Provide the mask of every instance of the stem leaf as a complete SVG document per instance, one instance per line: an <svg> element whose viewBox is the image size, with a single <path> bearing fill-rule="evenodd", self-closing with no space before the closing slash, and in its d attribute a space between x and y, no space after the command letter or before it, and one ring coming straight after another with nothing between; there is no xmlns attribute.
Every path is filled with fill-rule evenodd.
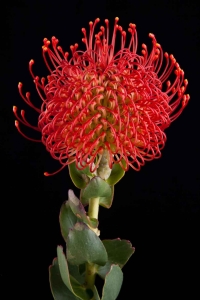
<svg viewBox="0 0 200 300"><path fill-rule="evenodd" d="M93 297L93 293L91 290L87 290L85 286L80 284L79 283L76 279L69 274L68 264L65 256L63 252L63 248L60 246L57 247L58 264L60 273L62 280L65 285L70 291L73 294L79 299L85 300L89 300Z"/></svg>
<svg viewBox="0 0 200 300"><path fill-rule="evenodd" d="M119 164L115 163L116 164L113 164L111 173L109 177L106 181L110 186L111 184L111 186L116 184L116 183L120 181L120 179L124 176L125 172Z"/></svg>
<svg viewBox="0 0 200 300"><path fill-rule="evenodd" d="M78 198L77 198L72 190L69 190L68 193L69 204L72 211L77 218L82 221L86 224L93 228L97 228L98 224L98 220L94 218L90 218L88 217L84 208L82 204Z"/></svg>
<svg viewBox="0 0 200 300"><path fill-rule="evenodd" d="M77 222L74 227L70 232L67 239L67 258L70 264L80 265L87 262L88 263L92 264L93 263L102 266L106 264L107 260L108 259L106 250L103 244L99 238L88 226L83 223Z"/></svg>
<svg viewBox="0 0 200 300"><path fill-rule="evenodd" d="M72 300L77 300L81 298L77 298L67 287L64 283L61 277L57 258L53 260L53 264L49 267L49 278L51 291L54 299L57 300L67 300L65 299Z"/></svg>
<svg viewBox="0 0 200 300"><path fill-rule="evenodd" d="M73 163L69 164L68 169L69 167L69 174L72 180L72 181L77 188L81 189L85 187L89 181L89 178L93 176L95 176L90 172L89 167L86 167L86 168L82 170L78 170L76 167L76 165L74 161Z"/></svg>
<svg viewBox="0 0 200 300"><path fill-rule="evenodd" d="M78 219L77 218L72 211L69 204L69 201L66 201L61 207L59 218L60 225L61 231L61 233L65 241L67 240L67 237L69 233L69 230L73 228L76 223Z"/></svg>
<svg viewBox="0 0 200 300"><path fill-rule="evenodd" d="M109 184L99 177L97 176L91 179L91 180L84 189L81 190L81 196L80 194L81 202L82 202L84 206L88 205L90 197L91 198L95 198L99 197L99 205L100 205L106 208L110 208L112 204L114 193L114 186L110 186Z"/></svg>
<svg viewBox="0 0 200 300"><path fill-rule="evenodd" d="M123 274L119 266L117 265L111 265L111 267L108 273L106 274L105 281L102 294L102 299L100 300L115 300L117 297L121 288L122 283L123 279Z"/></svg>
<svg viewBox="0 0 200 300"><path fill-rule="evenodd" d="M113 240L104 240L102 241L106 249L108 255L108 259L107 263L103 266L98 266L97 271L98 275L102 278L105 279L106 275L110 269L111 265L114 264L118 265L121 269L127 262L131 256L135 251L135 249L128 240L125 240L115 239Z"/></svg>

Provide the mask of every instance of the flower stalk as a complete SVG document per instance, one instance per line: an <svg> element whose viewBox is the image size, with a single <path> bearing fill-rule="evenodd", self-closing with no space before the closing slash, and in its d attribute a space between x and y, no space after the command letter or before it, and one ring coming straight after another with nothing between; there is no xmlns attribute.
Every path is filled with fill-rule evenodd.
<svg viewBox="0 0 200 300"><path fill-rule="evenodd" d="M96 271L95 264L87 263L86 264L86 268L85 281L87 288L89 288L93 290L95 282L96 275ZM88 215L91 219L92 218L98 219L99 205L99 198L97 197L98 198L93 198L89 199ZM97 235L99 235L99 231L98 228L93 229L91 228Z"/></svg>
<svg viewBox="0 0 200 300"><path fill-rule="evenodd" d="M87 263L86 266L86 272L85 283L87 288L92 290L94 289L96 274L96 269L95 264L93 264Z"/></svg>
<svg viewBox="0 0 200 300"><path fill-rule="evenodd" d="M102 154L101 160L99 164L99 166L97 170L97 174L103 179L107 179L109 176L111 172L111 170L109 167L107 156L107 152L104 151L103 156ZM96 269L95 264L86 263L86 269L85 282L87 287L92 289L93 290L94 289L96 274ZM97 219L98 221L99 205L99 197L95 197L97 198L90 198L89 200L88 213L88 217ZM99 237L100 232L98 229L98 228L94 229L92 229ZM95 298L91 299L93 300Z"/></svg>
<svg viewBox="0 0 200 300"><path fill-rule="evenodd" d="M88 215L91 219L92 218L98 219L99 207L99 197L95 198L93 198L89 199L89 202Z"/></svg>

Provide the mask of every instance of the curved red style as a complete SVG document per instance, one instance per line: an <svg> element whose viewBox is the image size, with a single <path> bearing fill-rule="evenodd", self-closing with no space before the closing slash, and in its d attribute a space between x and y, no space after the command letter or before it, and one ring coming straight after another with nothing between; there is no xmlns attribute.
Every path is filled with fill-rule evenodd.
<svg viewBox="0 0 200 300"><path fill-rule="evenodd" d="M104 150L108 150L110 166L114 163L119 163L126 171L129 166L138 171L146 161L161 157L161 149L165 146L166 138L164 131L181 113L187 104L190 96L185 93L188 82L184 77L184 73L173 56L163 52L154 35L148 34L152 41L152 51L148 53L147 46L143 43L141 56L136 53L138 44L136 27L133 23L129 24L130 38L127 42L126 33L118 24L118 18L116 18L111 42L109 45L109 21L105 19L105 27L101 25L99 33L94 34L95 26L100 21L97 17L94 23L89 21L90 31L88 38L85 27L82 29L86 51L78 51L78 43L70 47L72 54L71 59L68 52L64 53L56 38L52 37L51 42L45 38L43 47L43 57L50 74L47 78L47 84L44 79L34 75L32 70L33 60L30 61L29 66L37 91L43 102L40 110L33 105L30 100L30 94L26 92L26 98L22 93L22 83L18 85L20 94L24 100L28 104L39 113L38 127L31 126L25 118L24 111L18 116L16 106L14 112L18 120L15 124L18 130L25 136L20 130L18 121L31 128L40 131L42 135L42 141L54 159L60 160L62 168L75 161L77 168L82 169L89 166L92 173L96 170ZM115 44L117 31L121 34L121 50L115 53ZM173 71L175 75L173 82L168 80ZM122 159L127 163L122 165Z"/></svg>

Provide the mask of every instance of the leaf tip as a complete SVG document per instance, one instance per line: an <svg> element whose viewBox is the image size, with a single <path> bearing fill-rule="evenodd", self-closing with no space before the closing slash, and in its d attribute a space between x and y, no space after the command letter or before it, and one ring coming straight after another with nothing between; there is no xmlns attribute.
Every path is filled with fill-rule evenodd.
<svg viewBox="0 0 200 300"><path fill-rule="evenodd" d="M78 206L79 204L79 200L75 195L73 191L73 190L70 189L68 192L68 197L71 202L75 205Z"/></svg>

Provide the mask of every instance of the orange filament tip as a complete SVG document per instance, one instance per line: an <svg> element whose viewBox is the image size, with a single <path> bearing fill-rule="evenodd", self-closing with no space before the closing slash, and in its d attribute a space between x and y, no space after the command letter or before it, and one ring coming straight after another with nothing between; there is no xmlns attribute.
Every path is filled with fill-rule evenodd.
<svg viewBox="0 0 200 300"><path fill-rule="evenodd" d="M44 172L44 176L49 176L49 173L48 172Z"/></svg>
<svg viewBox="0 0 200 300"><path fill-rule="evenodd" d="M105 19L105 23L108 24L109 22L109 20L107 19Z"/></svg>
<svg viewBox="0 0 200 300"><path fill-rule="evenodd" d="M34 60L32 58L29 63L30 65L34 64Z"/></svg>
<svg viewBox="0 0 200 300"><path fill-rule="evenodd" d="M13 112L16 112L17 111L17 107L15 106L13 106Z"/></svg>
<svg viewBox="0 0 200 300"><path fill-rule="evenodd" d="M48 48L46 46L42 46L43 51L46 51L44 52L48 51Z"/></svg>
<svg viewBox="0 0 200 300"><path fill-rule="evenodd" d="M22 83L20 81L18 84L19 89L20 88L22 87Z"/></svg>
<svg viewBox="0 0 200 300"><path fill-rule="evenodd" d="M91 22L90 20L89 25L92 26L93 24L92 20Z"/></svg>
<svg viewBox="0 0 200 300"><path fill-rule="evenodd" d="M154 34L150 33L149 34L150 39L151 38L155 38Z"/></svg>
<svg viewBox="0 0 200 300"><path fill-rule="evenodd" d="M18 127L19 125L19 123L16 119L15 121L15 126Z"/></svg>
<svg viewBox="0 0 200 300"><path fill-rule="evenodd" d="M96 18L96 20L94 21L99 22L100 20L100 18Z"/></svg>
<svg viewBox="0 0 200 300"><path fill-rule="evenodd" d="M115 17L115 21L118 22L119 21L119 17Z"/></svg>

